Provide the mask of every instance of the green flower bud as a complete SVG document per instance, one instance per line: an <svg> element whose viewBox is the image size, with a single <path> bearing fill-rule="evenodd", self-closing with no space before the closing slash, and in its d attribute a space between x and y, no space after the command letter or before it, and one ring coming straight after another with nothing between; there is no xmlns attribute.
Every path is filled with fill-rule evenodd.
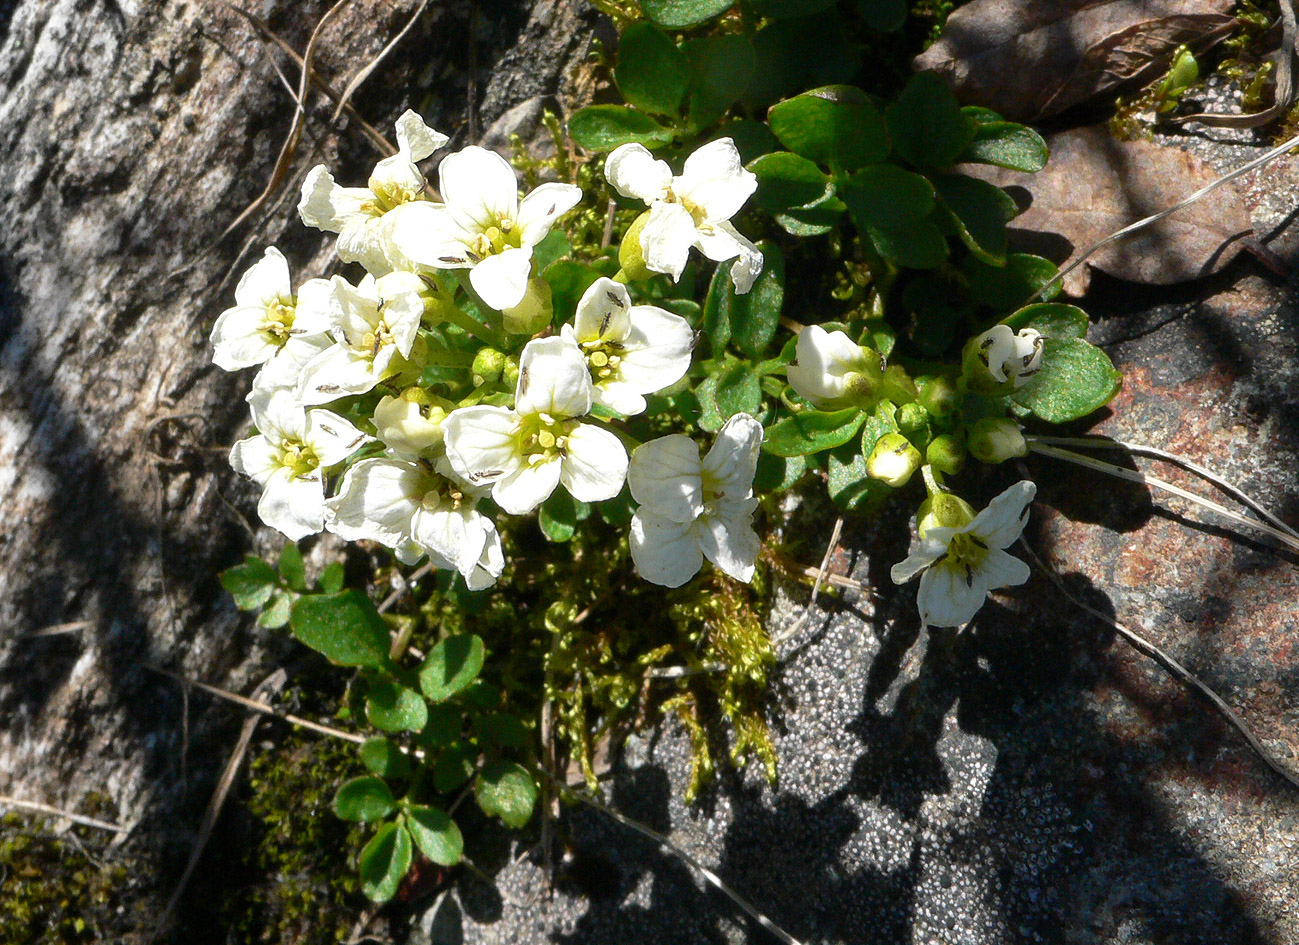
<svg viewBox="0 0 1299 945"><path fill-rule="evenodd" d="M519 374L519 367L517 359L508 359L501 373L501 382L508 387L512 388L517 385Z"/></svg>
<svg viewBox="0 0 1299 945"><path fill-rule="evenodd" d="M922 456L912 443L900 433L889 433L879 438L867 462L867 474L873 478L878 479L895 488L905 485L922 463Z"/></svg>
<svg viewBox="0 0 1299 945"><path fill-rule="evenodd" d="M878 369L870 370L873 365L867 364L864 372L850 372L844 376L844 396L850 404L864 410L870 410L879 399L881 373Z"/></svg>
<svg viewBox="0 0 1299 945"><path fill-rule="evenodd" d="M951 415L959 405L960 393L954 380L946 376L927 376L917 379L919 402L932 416L940 418Z"/></svg>
<svg viewBox="0 0 1299 945"><path fill-rule="evenodd" d="M974 508L966 501L952 494L939 492L933 495L922 503L917 513L917 525L919 537L923 539L931 528L938 526L953 528L961 528L969 524L976 516Z"/></svg>
<svg viewBox="0 0 1299 945"><path fill-rule="evenodd" d="M482 378L483 382L499 380L507 362L507 357L503 352L492 348L483 348L478 351L472 363L471 370L474 375Z"/></svg>
<svg viewBox="0 0 1299 945"><path fill-rule="evenodd" d="M518 305L502 310L503 326L507 332L514 334L532 335L549 325L553 314L552 288L545 280L538 277L531 277L524 296Z"/></svg>
<svg viewBox="0 0 1299 945"><path fill-rule="evenodd" d="M913 433L923 429L927 426L929 418L928 412L918 403L908 403L901 406L897 412L895 419L900 430L905 433Z"/></svg>
<svg viewBox="0 0 1299 945"><path fill-rule="evenodd" d="M985 418L976 422L969 432L968 441L970 452L980 461L991 464L997 464L1012 458L1025 456L1028 452L1028 447L1016 421L1009 418Z"/></svg>
<svg viewBox="0 0 1299 945"><path fill-rule="evenodd" d="M926 450L926 461L940 472L949 475L954 475L962 469L967 454L967 450L958 437L951 434L942 434L931 441Z"/></svg>
<svg viewBox="0 0 1299 945"><path fill-rule="evenodd" d="M619 264L627 281L641 281L649 279L653 274L646 266L640 239L640 235L649 217L649 210L637 218L628 229L619 248Z"/></svg>

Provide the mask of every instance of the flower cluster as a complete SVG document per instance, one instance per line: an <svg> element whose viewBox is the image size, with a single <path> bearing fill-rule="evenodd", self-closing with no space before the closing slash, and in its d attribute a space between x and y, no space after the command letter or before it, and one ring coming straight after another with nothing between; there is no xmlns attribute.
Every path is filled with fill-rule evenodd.
<svg viewBox="0 0 1299 945"><path fill-rule="evenodd" d="M684 318L657 306L637 303L627 285L606 277L594 278L571 312L557 312L535 249L583 196L574 184L545 183L523 196L511 165L492 151L470 146L441 160L436 195L417 165L448 141L409 110L397 122L398 153L378 163L364 188L341 187L323 165L312 170L303 184L299 212L305 224L338 234L338 257L366 270L358 282L341 276L306 281L294 293L287 260L274 246L246 272L212 332L215 362L226 371L258 367L249 401L256 434L235 444L230 463L264 489L258 510L263 522L295 540L327 529L346 539L378 542L408 565L422 560L459 573L472 590L492 585L506 565L494 514L523 515L536 511L560 487L583 504L611 500L627 489L640 505L631 525L632 558L643 578L674 587L687 581L707 559L738 580L750 581L759 549L751 488L764 429L747 413L733 416L702 461L696 443L679 433L636 444L624 421L647 411L647 396L674 385L689 372L696 333ZM687 159L684 174L674 179L666 164L630 153L611 163L611 180L621 191L652 202L641 240L650 269L679 276L691 245L713 259L730 260L737 289L747 290L762 267L762 256L728 222L755 188L729 139L706 146Z"/></svg>

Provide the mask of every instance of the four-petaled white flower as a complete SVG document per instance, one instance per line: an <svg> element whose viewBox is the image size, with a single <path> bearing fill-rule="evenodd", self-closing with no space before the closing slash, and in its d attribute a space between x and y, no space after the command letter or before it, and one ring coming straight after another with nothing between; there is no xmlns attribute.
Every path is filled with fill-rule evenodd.
<svg viewBox="0 0 1299 945"><path fill-rule="evenodd" d="M561 337L552 337L530 341L521 354L514 409L489 406L462 407L449 413L442 426L447 456L457 475L473 484L492 484L492 498L509 514L526 514L546 500L560 483L579 501L591 502L614 498L623 486L628 466L627 451L615 434L599 426L578 420L593 406L592 381L580 350Z"/></svg>
<svg viewBox="0 0 1299 945"><path fill-rule="evenodd" d="M307 405L321 404L349 395L367 392L382 380L404 370L418 336L424 305L420 292L424 287L423 280L415 273L396 271L376 279L368 275L355 287L339 276L334 276L332 285L331 326L335 344L318 355L302 368L298 392L300 400Z"/></svg>
<svg viewBox="0 0 1299 945"><path fill-rule="evenodd" d="M298 209L304 224L338 234L337 253L344 262L359 262L376 276L397 268L406 268L405 261L394 250L389 239L391 228L406 207L426 204L431 205L423 196L426 180L416 165L446 143L448 137L429 128L414 111L408 110L395 122L399 152L377 163L366 188L339 187L325 165L314 166L303 183Z"/></svg>
<svg viewBox="0 0 1299 945"><path fill-rule="evenodd" d="M324 526L324 470L341 462L370 438L342 417L323 409L307 410L286 391L276 391L268 397L251 397L252 417L259 434L235 443L230 454L230 463L235 470L252 478L264 489L257 512L264 523L278 530L294 541L321 531Z"/></svg>
<svg viewBox="0 0 1299 945"><path fill-rule="evenodd" d="M736 414L725 423L708 453L701 461L698 446L685 435L673 434L647 442L633 452L628 478L632 495L640 505L632 521L630 546L633 560L643 579L670 587L681 586L697 573L705 557L729 576L748 583L751 579L761 544L751 522L758 503L751 490L763 433L762 424L747 414Z"/></svg>
<svg viewBox="0 0 1299 945"><path fill-rule="evenodd" d="M1000 385L1012 380L1014 389L1019 389L1030 380L1041 368L1044 341L1042 335L1033 328L1025 328L1016 333L1008 325L998 324L974 339L973 345L978 357L994 380Z"/></svg>
<svg viewBox="0 0 1299 945"><path fill-rule="evenodd" d="M263 257L243 274L235 290L236 305L222 312L214 325L210 339L214 348L213 361L224 370L233 371L262 364L286 352L291 360L297 354L301 340L320 336L329 330L328 311L329 282L322 280L311 280L301 287L296 298L293 293L287 260L275 246L266 249Z"/></svg>
<svg viewBox="0 0 1299 945"><path fill-rule="evenodd" d="M640 144L623 144L606 158L605 177L621 195L641 200L651 207L639 238L646 268L679 278L686 264L690 248L695 246L709 259L720 262L734 259L730 272L737 293L747 293L762 270L763 254L729 222L757 188L757 176L744 168L733 140L724 137L700 147L685 160L682 174L674 177L668 163L656 159Z"/></svg>
<svg viewBox="0 0 1299 945"><path fill-rule="evenodd" d="M594 402L629 416L646 410L644 395L664 389L679 380L689 369L695 334L685 319L655 306L633 305L627 287L603 276L591 285L578 303L574 324L562 326L562 336L580 348L590 369L594 385Z"/></svg>
<svg viewBox="0 0 1299 945"><path fill-rule="evenodd" d="M809 325L801 330L796 341L795 358L786 371L788 380L794 391L820 409L831 410L854 405L855 394L863 393L854 389L869 384L881 376L879 355L856 344L842 331L827 332L818 325Z"/></svg>
<svg viewBox="0 0 1299 945"><path fill-rule="evenodd" d="M415 204L393 223L392 239L398 251L418 265L435 269L470 269L469 279L475 291L490 307L501 310L517 306L525 297L531 272L533 247L547 235L553 223L581 200L581 189L571 184L544 183L520 200L514 168L499 154L473 145L444 159L439 167L440 192L445 204Z"/></svg>
<svg viewBox="0 0 1299 945"><path fill-rule="evenodd" d="M1003 550L1020 536L1028 520L1029 508L1037 489L1031 481L1023 480L1009 487L965 525L960 527L931 526L908 558L892 567L891 576L894 583L903 584L922 571L917 597L921 620L928 626L959 627L972 619L992 589L1023 584L1030 576L1028 565Z"/></svg>
<svg viewBox="0 0 1299 945"><path fill-rule="evenodd" d="M443 458L435 468L427 462L385 457L361 460L346 471L337 496L326 501L326 526L345 540L372 540L394 549L397 559L411 566L426 554L435 567L458 570L472 591L494 584L505 564L499 535L492 521L475 509L479 492L460 480Z"/></svg>

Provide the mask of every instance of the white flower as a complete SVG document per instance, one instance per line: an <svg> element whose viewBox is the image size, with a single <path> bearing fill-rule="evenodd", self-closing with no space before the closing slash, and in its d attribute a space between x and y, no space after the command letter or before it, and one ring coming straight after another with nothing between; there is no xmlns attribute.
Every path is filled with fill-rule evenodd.
<svg viewBox="0 0 1299 945"><path fill-rule="evenodd" d="M509 514L524 514L542 504L560 483L579 501L591 502L614 498L623 486L628 466L627 452L617 436L598 425L578 421L592 406L592 383L580 350L559 336L530 341L521 354L514 409L488 406L464 407L450 412L442 426L448 459L457 474L472 484L491 483L493 500Z"/></svg>
<svg viewBox="0 0 1299 945"><path fill-rule="evenodd" d="M634 450L628 477L633 498L640 504L631 525L631 554L637 569L646 580L670 587L681 586L699 571L704 557L733 578L749 582L761 545L752 525L752 514L758 503L751 492L763 431L761 424L748 414L736 414L723 426L712 448L701 461L697 445L685 435L675 434L655 439Z"/></svg>
<svg viewBox="0 0 1299 945"><path fill-rule="evenodd" d="M880 376L879 355L856 344L842 331L827 332L818 325L809 325L801 330L797 338L795 360L787 366L787 378L794 391L820 409L832 410L854 405L854 389Z"/></svg>
<svg viewBox="0 0 1299 945"><path fill-rule="evenodd" d="M1036 329L1026 328L1016 333L1007 325L998 324L974 339L971 344L978 358L996 383L1000 385L1012 380L1014 389L1019 389L1030 380L1040 370L1043 352L1043 337Z"/></svg>
<svg viewBox="0 0 1299 945"><path fill-rule="evenodd" d="M214 348L213 361L224 370L233 371L265 363L284 351L296 347L297 340L326 332L329 328L327 309L322 303L321 287L329 288L325 280L311 280L302 287L297 298L293 294L287 260L275 246L266 249L263 257L243 274L235 290L236 305L222 312L214 325L210 339Z"/></svg>
<svg viewBox="0 0 1299 945"><path fill-rule="evenodd" d="M469 279L475 291L490 307L501 310L517 306L524 299L531 271L533 247L546 236L555 220L575 206L583 194L577 186L558 183L543 184L520 200L515 172L504 158L492 151L472 145L444 159L439 167L440 191L445 205L415 204L394 223L391 236L397 250L418 265L435 269L471 269Z"/></svg>
<svg viewBox="0 0 1299 945"><path fill-rule="evenodd" d="M763 254L729 222L757 188L757 176L743 168L738 151L731 138L722 138L700 147L685 160L682 175L674 177L667 162L655 159L641 144L626 144L614 150L606 159L605 177L622 196L643 200L651 210L639 237L647 269L680 278L691 247L696 247L709 259L719 262L734 259L730 272L737 293L747 293L762 270Z"/></svg>
<svg viewBox="0 0 1299 945"><path fill-rule="evenodd" d="M406 369L416 340L424 310L422 279L413 272L391 272L377 279L367 274L356 288L339 276L333 277L330 315L334 344L302 367L298 395L302 402L309 405L325 403L347 395L367 392L382 380Z"/></svg>
<svg viewBox="0 0 1299 945"><path fill-rule="evenodd" d="M563 325L561 332L563 337L579 347L586 359L594 382L594 402L629 416L646 410L644 395L664 389L679 380L689 369L695 334L685 319L657 307L644 305L633 306L626 286L603 277L593 283L579 300L573 325Z"/></svg>
<svg viewBox="0 0 1299 945"><path fill-rule="evenodd" d="M382 441L391 455L407 459L430 458L440 451L443 440L442 424L446 416L444 408L414 402L403 397L385 396L374 408L372 417L378 439Z"/></svg>
<svg viewBox="0 0 1299 945"><path fill-rule="evenodd" d="M1036 488L1031 481L1023 480L1006 489L966 525L959 527L934 526L928 529L914 553L891 569L892 581L903 584L922 571L917 598L921 618L926 625L958 627L973 619L991 589L1022 584L1030 577L1028 565L1003 550L1017 539L1025 527Z"/></svg>
<svg viewBox="0 0 1299 945"><path fill-rule="evenodd" d="M426 180L415 164L445 144L448 138L428 127L414 111L408 110L395 122L399 152L377 163L366 188L350 188L338 186L324 164L314 167L303 183L298 209L304 224L339 234L337 253L344 262L360 262L374 275L381 275L395 268L404 268L405 261L392 248L388 236L400 208L429 203L423 196Z"/></svg>
<svg viewBox="0 0 1299 945"><path fill-rule="evenodd" d="M362 460L347 470L337 496L325 502L327 528L346 540L372 540L394 549L398 559L409 566L426 554L436 567L458 570L472 591L492 585L505 566L500 539L493 522L475 509L477 494L457 478L444 459L435 469L426 462L384 457Z"/></svg>
<svg viewBox="0 0 1299 945"><path fill-rule="evenodd" d="M370 438L343 418L327 410L306 410L286 391L277 391L266 397L250 397L253 420L259 434L234 444L229 459L235 470L254 479L264 489L257 511L263 522L295 541L324 528L324 469L340 463Z"/></svg>

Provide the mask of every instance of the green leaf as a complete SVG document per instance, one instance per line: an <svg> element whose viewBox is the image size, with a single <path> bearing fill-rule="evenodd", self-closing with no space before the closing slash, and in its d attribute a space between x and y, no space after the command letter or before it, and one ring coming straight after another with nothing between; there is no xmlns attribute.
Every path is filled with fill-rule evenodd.
<svg viewBox="0 0 1299 945"><path fill-rule="evenodd" d="M996 266L1004 265L1007 246L1006 224L1018 214L1019 210L1013 198L1001 188L984 181L958 174L937 174L930 179L944 207L949 211L959 237L974 254L986 263Z"/></svg>
<svg viewBox="0 0 1299 945"><path fill-rule="evenodd" d="M851 81L862 64L862 48L852 42L849 29L836 10L828 9L813 15L777 20L766 25L752 37L760 68L745 97L746 103L758 108L807 89Z"/></svg>
<svg viewBox="0 0 1299 945"><path fill-rule="evenodd" d="M463 784L473 775L478 752L463 744L454 744L439 754L433 772L434 785L437 791L444 793L451 791Z"/></svg>
<svg viewBox="0 0 1299 945"><path fill-rule="evenodd" d="M805 207L795 208L775 213L774 220L784 229L792 235L805 238L825 234L837 226L847 208L843 202L833 195L827 196Z"/></svg>
<svg viewBox="0 0 1299 945"><path fill-rule="evenodd" d="M240 610L254 610L266 604L279 583L276 573L268 564L259 557L247 555L244 563L221 572L219 577L222 585L231 595Z"/></svg>
<svg viewBox="0 0 1299 945"><path fill-rule="evenodd" d="M963 163L983 163L1031 173L1043 170L1049 158L1049 147L1038 133L1023 125L1003 120L996 112L975 106L962 107L963 113L977 122L973 140L957 160Z"/></svg>
<svg viewBox="0 0 1299 945"><path fill-rule="evenodd" d="M762 16L777 19L806 16L823 10L834 5L834 0L755 0L754 7Z"/></svg>
<svg viewBox="0 0 1299 945"><path fill-rule="evenodd" d="M411 770L408 757L393 741L385 737L377 736L366 740L361 746L360 753L362 762L371 773L381 778L392 779L404 779L410 776Z"/></svg>
<svg viewBox="0 0 1299 945"><path fill-rule="evenodd" d="M672 130L664 127L647 114L620 105L594 105L580 109L569 118L569 132L574 142L588 151L597 152L610 151L624 143L639 143L652 147L663 144L671 140L673 136Z"/></svg>
<svg viewBox="0 0 1299 945"><path fill-rule="evenodd" d="M908 12L906 0L857 0L857 9L868 27L879 32L893 32L901 29L905 22Z"/></svg>
<svg viewBox="0 0 1299 945"><path fill-rule="evenodd" d="M755 415L761 410L761 393L759 376L747 362L740 362L733 365L718 378L715 395L718 411L723 420L739 413Z"/></svg>
<svg viewBox="0 0 1299 945"><path fill-rule="evenodd" d="M303 596L293 605L290 623L292 631L301 642L339 665L377 668L387 664L390 639L388 628L374 605L364 593L356 590L348 590L336 594Z"/></svg>
<svg viewBox="0 0 1299 945"><path fill-rule="evenodd" d="M370 723L381 730L390 732L407 731L418 731L424 728L428 718L428 707L423 697L414 690L390 681L382 680L372 684L366 699L366 714Z"/></svg>
<svg viewBox="0 0 1299 945"><path fill-rule="evenodd" d="M888 155L889 139L883 118L865 93L851 86L829 86L807 92L773 106L766 115L770 127L781 143L797 154L832 168L851 170L882 161Z"/></svg>
<svg viewBox="0 0 1299 945"><path fill-rule="evenodd" d="M837 507L846 511L861 512L872 511L884 502L894 491L890 486L867 475L866 460L880 438L889 432L896 432L897 426L882 406L869 416L863 426L860 441L847 443L831 451L827 463L827 481L828 493Z"/></svg>
<svg viewBox="0 0 1299 945"><path fill-rule="evenodd" d="M405 828L392 822L383 825L361 851L358 862L363 891L368 898L379 903L388 901L395 895L410 866L412 855L411 837Z"/></svg>
<svg viewBox="0 0 1299 945"><path fill-rule="evenodd" d="M295 543L290 542L285 544L281 551L278 563L279 574L289 588L300 593L307 590L304 564L300 551Z"/></svg>
<svg viewBox="0 0 1299 945"><path fill-rule="evenodd" d="M890 230L868 228L867 233L876 249L882 256L900 266L918 269L931 269L942 265L947 259L949 252L946 239L937 225L930 218Z"/></svg>
<svg viewBox="0 0 1299 945"><path fill-rule="evenodd" d="M757 72L757 57L752 44L746 36L735 34L723 34L689 41L685 46L685 52L690 61L692 80L690 87L687 111L692 125L696 128L703 128L716 122L744 94Z"/></svg>
<svg viewBox="0 0 1299 945"><path fill-rule="evenodd" d="M1084 338L1089 325L1089 318L1086 312L1077 306L1061 303L1035 303L1022 308L1003 319L1002 322L1017 331L1027 328L1035 329L1046 338Z"/></svg>
<svg viewBox="0 0 1299 945"><path fill-rule="evenodd" d="M356 822L371 822L383 819L395 809L396 803L390 790L384 781L376 777L364 776L349 780L342 785L335 794L332 805L334 812L340 819Z"/></svg>
<svg viewBox="0 0 1299 945"><path fill-rule="evenodd" d="M481 738L499 747L513 749L523 748L527 744L528 734L525 727L517 716L502 711L477 717L476 728Z"/></svg>
<svg viewBox="0 0 1299 945"><path fill-rule="evenodd" d="M463 855L463 837L456 823L443 811L435 807L413 806L406 810L405 824L416 846L430 861L443 866L452 866L460 862Z"/></svg>
<svg viewBox="0 0 1299 945"><path fill-rule="evenodd" d="M741 160L746 164L761 156L777 149L778 143L765 122L745 119L726 121L712 138L731 137L741 156Z"/></svg>
<svg viewBox="0 0 1299 945"><path fill-rule="evenodd" d="M949 253L946 240L931 216L934 206L934 189L926 178L891 165L875 165L861 170L850 177L840 192L858 229L868 236L881 254L897 264L913 268L933 268L945 262Z"/></svg>
<svg viewBox="0 0 1299 945"><path fill-rule="evenodd" d="M808 462L806 456L781 457L765 452L759 455L753 486L755 493L765 494L782 492L794 486L808 469Z"/></svg>
<svg viewBox="0 0 1299 945"><path fill-rule="evenodd" d="M262 611L257 620L258 625L270 629L279 629L289 622L294 595L285 591L280 591L274 595L269 605Z"/></svg>
<svg viewBox="0 0 1299 945"><path fill-rule="evenodd" d="M1086 416L1110 402L1121 387L1122 377L1102 350L1079 338L1067 337L1045 339L1042 370L1023 388L1013 395L1013 399L1040 418L1051 423L1066 423Z"/></svg>
<svg viewBox="0 0 1299 945"><path fill-rule="evenodd" d="M734 295L733 283L729 275L729 267L718 265L714 271L705 300L702 316L703 320L703 331L708 339L711 353L715 357L720 356L730 341L731 337L730 305Z"/></svg>
<svg viewBox="0 0 1299 945"><path fill-rule="evenodd" d="M464 714L461 706L452 703L430 705L428 712L428 721L419 736L421 742L431 747L437 747L448 744L460 736L463 730Z"/></svg>
<svg viewBox="0 0 1299 945"><path fill-rule="evenodd" d="M886 112L888 129L896 152L913 166L930 169L946 169L956 162L974 139L977 123L975 119L963 113L954 95L939 76L932 72L921 72L911 78L897 100Z"/></svg>
<svg viewBox="0 0 1299 945"><path fill-rule="evenodd" d="M702 431L709 432L715 432L720 429L726 419L722 416L716 400L716 393L720 374L711 374L698 384L695 389L695 394L700 405L700 413L696 423Z"/></svg>
<svg viewBox="0 0 1299 945"><path fill-rule="evenodd" d="M830 412L808 409L785 418L768 428L762 446L763 451L779 456L791 456L804 455L836 447L852 439L865 421L867 414L856 408L850 407L841 410Z"/></svg>
<svg viewBox="0 0 1299 945"><path fill-rule="evenodd" d="M537 794L536 786L530 774L518 764L499 760L487 763L479 777L475 789L476 799L481 809L489 815L498 816L508 826L521 829L531 817Z"/></svg>
<svg viewBox="0 0 1299 945"><path fill-rule="evenodd" d="M726 12L733 4L735 0L640 0L641 10L653 21L661 27L672 29L688 28L701 24Z"/></svg>
<svg viewBox="0 0 1299 945"><path fill-rule="evenodd" d="M1039 291L1057 275L1059 269L1050 260L1030 254L1013 253L1006 255L1004 267L990 266L971 254L962 261L961 268L968 278L970 294L981 304L999 311L1014 308ZM1060 283L1054 283L1044 296L1048 301L1061 293Z"/></svg>
<svg viewBox="0 0 1299 945"><path fill-rule="evenodd" d="M318 582L318 591L327 594L334 594L342 590L345 577L345 568L342 562L334 561L325 567L321 573Z"/></svg>
<svg viewBox="0 0 1299 945"><path fill-rule="evenodd" d="M555 319L557 325L571 321L576 311L577 305L582 295L602 275L596 268L573 259L561 259L542 270L543 278L551 285Z"/></svg>
<svg viewBox="0 0 1299 945"><path fill-rule="evenodd" d="M683 51L661 30L646 22L632 23L623 33L619 46L618 63L614 71L615 79L625 101L644 111L667 116L678 116L689 85L691 63Z"/></svg>
<svg viewBox="0 0 1299 945"><path fill-rule="evenodd" d="M572 253L572 246L563 230L554 228L539 242L533 247L533 256L536 266L536 271L543 272L554 263Z"/></svg>
<svg viewBox="0 0 1299 945"><path fill-rule="evenodd" d="M442 702L462 691L472 683L482 669L485 653L483 642L476 634L458 634L446 637L434 646L419 670L419 682L424 695L434 702Z"/></svg>
<svg viewBox="0 0 1299 945"><path fill-rule="evenodd" d="M540 528L548 539L553 542L562 543L571 540L575 532L577 520L575 502L565 489L556 489L539 509L538 520Z"/></svg>
<svg viewBox="0 0 1299 945"><path fill-rule="evenodd" d="M791 152L774 152L762 156L748 165L748 169L755 174L758 180L758 187L753 202L770 212L805 206L822 199L833 189L830 180L815 163Z"/></svg>
<svg viewBox="0 0 1299 945"><path fill-rule="evenodd" d="M755 359L762 357L775 335L783 305L785 269L783 254L775 243L763 239L756 245L764 256L763 269L748 293L741 295L735 294L734 287L729 277L729 266L723 265L718 270L727 270L728 277L726 282L729 306L729 319L733 341L742 352Z"/></svg>

